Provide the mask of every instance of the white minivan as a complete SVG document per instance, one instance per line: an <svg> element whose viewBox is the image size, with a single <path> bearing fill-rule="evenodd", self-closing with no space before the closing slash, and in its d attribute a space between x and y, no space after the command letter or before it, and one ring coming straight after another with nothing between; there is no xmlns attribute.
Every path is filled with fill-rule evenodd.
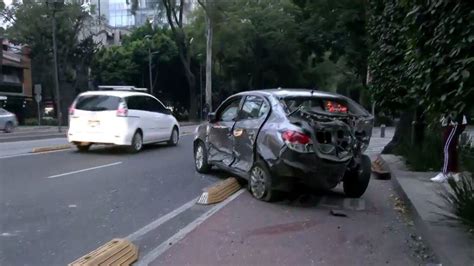
<svg viewBox="0 0 474 266"><path fill-rule="evenodd" d="M158 99L147 93L140 92L133 88L124 89L119 87L119 89L98 91L89 91L78 95L69 110L69 122L68 141L77 146L79 151L87 151L92 144L108 144L126 146L132 152L137 152L141 150L144 144L166 142L171 145L177 145L179 138L179 124L169 109L166 108Z"/></svg>

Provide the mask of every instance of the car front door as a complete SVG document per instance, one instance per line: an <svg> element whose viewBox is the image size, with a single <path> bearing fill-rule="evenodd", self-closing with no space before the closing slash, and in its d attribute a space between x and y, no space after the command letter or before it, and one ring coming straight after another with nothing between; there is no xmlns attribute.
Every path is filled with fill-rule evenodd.
<svg viewBox="0 0 474 266"><path fill-rule="evenodd" d="M246 96L246 97L236 123L232 132L233 138L233 152L235 158L232 167L245 172L250 171L255 159L255 144L257 136L269 113L270 109L270 105L263 97L255 96Z"/></svg>
<svg viewBox="0 0 474 266"><path fill-rule="evenodd" d="M242 97L238 96L227 100L219 108L216 113L216 119L210 123L208 136L209 150L209 161L221 163L227 166L231 165L234 159L233 152L233 139L232 132L240 107Z"/></svg>

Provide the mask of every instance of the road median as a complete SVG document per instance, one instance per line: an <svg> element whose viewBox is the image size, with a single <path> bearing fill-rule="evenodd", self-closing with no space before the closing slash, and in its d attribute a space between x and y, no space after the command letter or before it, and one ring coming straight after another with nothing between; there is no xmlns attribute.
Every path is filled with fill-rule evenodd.
<svg viewBox="0 0 474 266"><path fill-rule="evenodd" d="M41 147L33 148L31 152L32 153L37 153L53 151L64 150L70 149L72 146L68 144L64 145L57 145L53 146Z"/></svg>

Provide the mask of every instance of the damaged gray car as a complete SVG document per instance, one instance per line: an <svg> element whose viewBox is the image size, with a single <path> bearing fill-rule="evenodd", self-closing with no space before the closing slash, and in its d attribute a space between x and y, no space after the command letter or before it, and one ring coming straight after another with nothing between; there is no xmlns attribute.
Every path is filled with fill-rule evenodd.
<svg viewBox="0 0 474 266"><path fill-rule="evenodd" d="M303 184L316 189L330 190L343 181L344 194L349 197L359 197L363 195L369 183L371 172L371 163L369 157L363 154L369 143L372 132L373 118L364 108L345 96L320 91L299 89L275 89L243 92L229 97L217 108L216 113L209 113L209 122L198 127L194 145L195 166L198 172L206 173L214 166L248 180L249 190L255 198L266 201L273 201L278 192L291 190L296 184Z"/></svg>

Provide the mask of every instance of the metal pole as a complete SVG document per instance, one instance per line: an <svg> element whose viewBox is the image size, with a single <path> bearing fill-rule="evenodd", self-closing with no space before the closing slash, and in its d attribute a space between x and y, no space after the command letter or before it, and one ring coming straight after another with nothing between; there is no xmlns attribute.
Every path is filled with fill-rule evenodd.
<svg viewBox="0 0 474 266"><path fill-rule="evenodd" d="M38 119L38 126L41 126L41 116L40 103L41 102L37 101L37 105Z"/></svg>
<svg viewBox="0 0 474 266"><path fill-rule="evenodd" d="M153 96L153 92L152 75L152 71L151 54L151 49L149 46L148 50L149 54L148 62L149 60L149 80L150 88L150 92Z"/></svg>
<svg viewBox="0 0 474 266"><path fill-rule="evenodd" d="M207 35L206 52L206 90L205 88L206 96L206 103L208 106L208 111L209 113L212 109L213 111L212 104L212 46L213 32L213 28L212 21L209 15L207 13L206 18Z"/></svg>
<svg viewBox="0 0 474 266"><path fill-rule="evenodd" d="M58 122L58 132L61 132L61 122L62 118L60 102L59 80L58 73L57 51L56 40L56 24L55 11L55 7L53 3L52 27L53 51L54 67L54 81L55 85L56 101L57 116Z"/></svg>
<svg viewBox="0 0 474 266"><path fill-rule="evenodd" d="M204 109L203 106L203 89L204 91L203 84L203 80L202 75L203 69L202 62L200 62L200 73L199 77L200 81L200 118L202 122L204 118L203 113Z"/></svg>

